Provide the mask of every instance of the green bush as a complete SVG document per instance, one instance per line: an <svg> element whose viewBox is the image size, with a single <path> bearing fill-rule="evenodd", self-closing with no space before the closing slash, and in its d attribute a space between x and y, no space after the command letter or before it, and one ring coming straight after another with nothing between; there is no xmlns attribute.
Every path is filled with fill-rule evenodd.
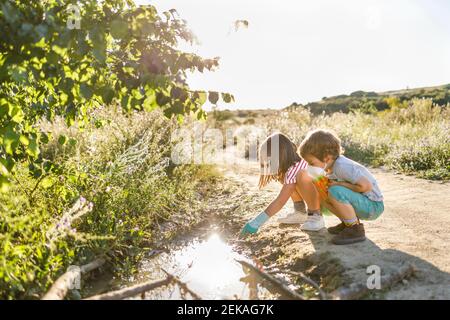
<svg viewBox="0 0 450 320"><path fill-rule="evenodd" d="M55 133L44 152L61 165L55 172L36 179L25 166L18 168L13 186L9 193L0 193L0 299L39 298L46 291L53 281L71 265L81 265L93 260L96 256L106 255L111 264L127 272L132 272L134 263L143 253L142 247L149 247L158 232L159 223L176 219L183 228L198 215L204 198L210 190L204 186L212 187L218 176L210 167L189 165L175 166L169 161L171 146L168 140L170 131L180 126L174 121L168 120L159 112L137 113L127 116L112 111L102 110L101 118L107 120L105 125L99 126L94 121L82 132L69 129L57 123L43 125L46 130ZM68 141L74 136L79 143L72 145L68 143L60 144L62 135L66 136Z"/></svg>
<svg viewBox="0 0 450 320"><path fill-rule="evenodd" d="M399 105L404 102L408 103L414 99L428 99L439 105L445 105L450 103L450 92L448 84L443 86L436 87L413 89L395 91L383 93L356 91L348 95L341 95L330 97L325 97L319 102L311 102L305 105L314 115L329 114L337 112L349 113L355 111L361 111L367 113L371 113L375 111L381 111L389 109L394 105ZM292 104L284 110L290 111L293 108L303 107L297 104Z"/></svg>
<svg viewBox="0 0 450 320"><path fill-rule="evenodd" d="M228 110L219 110L215 109L215 111L214 109L211 115L217 121L224 121L229 120L235 117L234 113L232 111Z"/></svg>
<svg viewBox="0 0 450 320"><path fill-rule="evenodd" d="M299 143L304 137L307 131L316 128L325 128L332 129L340 137L347 156L357 161L374 166L384 165L398 171L430 179L450 179L450 109L446 106L439 106L429 99L415 99L404 101L397 97L391 97L383 101L390 109L376 112L373 108L372 100L366 100L369 108L354 108L352 113L337 112L329 114L315 115L305 107L280 111L277 115L264 119L264 123L255 124L265 126L268 132L281 131L287 134L294 142Z"/></svg>
<svg viewBox="0 0 450 320"><path fill-rule="evenodd" d="M405 149L398 149L392 152L389 157L389 163L391 167L400 171L408 173L413 173L425 178L437 180L450 179L450 138L447 142L440 145L431 145L425 142L419 144Z"/></svg>
<svg viewBox="0 0 450 320"><path fill-rule="evenodd" d="M358 112L351 114L335 114L323 119L325 123L339 134L342 139L344 147L348 156L358 161L377 166L384 165L402 172L415 174L422 177L436 179L449 179L450 173L450 149L449 144L450 128L449 124L450 116L448 109L434 104L431 100L421 99L414 99L410 101L394 103L390 100L391 109L375 114L365 114ZM318 121L314 122L319 125Z"/></svg>
<svg viewBox="0 0 450 320"><path fill-rule="evenodd" d="M386 163L385 156L389 151L387 146L382 144L370 144L364 143L359 141L353 137L349 136L341 135L342 145L346 156L356 161L376 166L384 165Z"/></svg>

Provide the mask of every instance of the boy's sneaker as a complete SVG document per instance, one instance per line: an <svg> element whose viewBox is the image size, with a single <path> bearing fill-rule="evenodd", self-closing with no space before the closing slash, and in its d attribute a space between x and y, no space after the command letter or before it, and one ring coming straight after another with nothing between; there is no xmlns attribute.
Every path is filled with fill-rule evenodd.
<svg viewBox="0 0 450 320"><path fill-rule="evenodd" d="M296 212L289 214L285 217L281 217L277 219L278 223L283 224L299 224L304 222L306 214L304 213L299 213L298 211L294 211Z"/></svg>
<svg viewBox="0 0 450 320"><path fill-rule="evenodd" d="M335 226L331 227L330 227L327 229L330 234L336 235L338 234L345 229L345 225L342 221L341 223Z"/></svg>
<svg viewBox="0 0 450 320"><path fill-rule="evenodd" d="M301 230L306 231L318 231L324 228L325 227L325 223L322 215L308 215L306 222L302 225Z"/></svg>
<svg viewBox="0 0 450 320"><path fill-rule="evenodd" d="M339 245L343 245L355 243L360 242L366 240L365 233L364 225L360 223L349 227L345 227L341 232L332 238L331 242L334 244Z"/></svg>

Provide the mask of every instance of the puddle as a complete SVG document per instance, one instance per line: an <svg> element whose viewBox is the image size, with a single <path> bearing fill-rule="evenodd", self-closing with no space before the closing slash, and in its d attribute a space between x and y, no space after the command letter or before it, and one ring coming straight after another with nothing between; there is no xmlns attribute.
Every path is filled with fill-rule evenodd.
<svg viewBox="0 0 450 320"><path fill-rule="evenodd" d="M257 265L254 261L224 239L223 235L226 231L218 228L214 229L210 226L207 230L215 230L211 233L205 229L198 229L187 238L183 236L176 239L167 245L167 251L154 251L148 254L139 265L136 275L127 279L119 279L111 274L104 274L100 276L87 287L85 293L89 296L123 288L145 282L162 280L167 277L166 271L181 280L191 290L203 299L217 300L222 299L282 299L286 298L285 293L272 283L263 278L255 271L243 265L239 261L244 261L253 265ZM164 300L193 299L189 294L183 294L177 284L173 284L152 290L130 299L160 299ZM295 290L296 286L286 284L290 282L288 277L283 276L284 282L290 289Z"/></svg>
<svg viewBox="0 0 450 320"><path fill-rule="evenodd" d="M176 276L182 281L186 283L189 288L204 299L274 299L279 296L265 287L263 281L251 273L236 260L243 260L252 264L252 260L235 251L232 245L228 244L218 233L212 233L205 239L195 238L182 246L174 249L167 253L163 252L152 258L143 261L140 271L134 282L139 283L145 281L162 279L166 276L162 269ZM169 287L153 290L145 294L145 299L189 299L190 295L182 296L177 284Z"/></svg>

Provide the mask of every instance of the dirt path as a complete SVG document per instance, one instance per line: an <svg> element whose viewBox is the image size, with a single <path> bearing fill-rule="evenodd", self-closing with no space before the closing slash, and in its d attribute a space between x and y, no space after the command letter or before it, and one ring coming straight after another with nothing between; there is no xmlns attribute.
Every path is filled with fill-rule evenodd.
<svg viewBox="0 0 450 320"><path fill-rule="evenodd" d="M336 246L329 243L331 237L325 229L317 233L306 233L301 231L298 226L283 227L278 225L275 219L263 227L258 235L253 236L246 240L246 245L251 248L253 255L257 257L266 265L274 263L285 268L304 272L321 283L324 288L330 291L340 286L358 282L366 283L368 277L366 270L369 265L378 265L384 275L398 268L404 261L414 263L418 270L415 277L396 285L386 292L374 291L369 298L386 299L450 299L450 204L446 199L450 193L450 183L433 182L396 174L380 169L372 169L385 196L385 212L378 220L365 223L368 240L363 243L345 246ZM278 193L280 186L274 183L262 190L257 190L258 168L256 163L250 163L236 159L234 164L228 164L220 167L229 183L224 192L218 199L222 204L229 219L230 228L236 232L248 218L252 217L265 207ZM335 217L326 216L326 225L330 226L339 222ZM287 214L293 207L289 202L277 216Z"/></svg>

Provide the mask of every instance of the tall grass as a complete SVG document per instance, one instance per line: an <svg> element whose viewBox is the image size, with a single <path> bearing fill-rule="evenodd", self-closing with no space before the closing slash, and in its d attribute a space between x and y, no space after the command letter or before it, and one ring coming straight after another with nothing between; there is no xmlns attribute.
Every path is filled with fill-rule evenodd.
<svg viewBox="0 0 450 320"><path fill-rule="evenodd" d="M56 278L71 265L82 265L103 254L118 268L132 273L134 263L143 253L142 247L150 248L160 229L159 224L176 220L174 226L183 227L199 217L203 200L208 194L204 185L213 185L218 176L210 167L189 165L175 166L169 161L171 146L169 139L171 131L178 127L177 123L166 119L159 112L134 114L126 116L114 111L104 109L97 114L97 119L82 132L65 127L62 123L43 123L42 127L51 133L53 137L43 152L45 158L52 160L57 166L52 173L38 178L31 176L26 166L19 167L15 175L16 183L9 194L0 194L0 298L6 299L19 298L39 298Z"/></svg>
<svg viewBox="0 0 450 320"><path fill-rule="evenodd" d="M376 166L383 165L402 172L432 179L450 179L450 112L448 108L434 105L431 100L419 99L414 99L401 108L393 108L389 110L373 114L354 113L349 115L337 113L330 116L315 119L318 126L322 124L336 131L341 137L348 156L360 161Z"/></svg>
<svg viewBox="0 0 450 320"><path fill-rule="evenodd" d="M373 110L368 113L356 110L349 113L339 112L315 116L307 109L302 107L292 108L267 115L263 118L257 118L254 127L263 127L269 132L280 131L286 133L295 143L300 143L307 131L316 128L325 128L333 130L341 139L347 156L357 161L374 166L385 166L404 173L411 174L430 179L450 179L450 106L438 106L429 99L417 99L401 102L397 99L393 99L386 102L391 106L388 110L380 111Z"/></svg>

